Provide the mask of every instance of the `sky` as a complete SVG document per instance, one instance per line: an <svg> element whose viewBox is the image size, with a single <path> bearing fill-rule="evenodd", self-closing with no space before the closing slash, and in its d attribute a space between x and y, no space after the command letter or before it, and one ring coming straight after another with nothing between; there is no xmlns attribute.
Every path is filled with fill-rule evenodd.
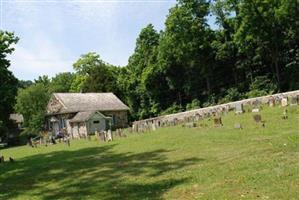
<svg viewBox="0 0 299 200"><path fill-rule="evenodd" d="M83 54L90 52L97 52L104 61L114 65L123 66L127 64L129 56L134 52L136 39L142 29L151 22L158 31L164 29L164 23L169 10L177 2L174 0L71 0L0 0L0 29L14 32L20 39L15 47L15 51L8 57L11 61L10 69L18 79L25 80L33 80L42 75L47 75L51 77L58 73L62 72L73 71L72 64Z"/></svg>

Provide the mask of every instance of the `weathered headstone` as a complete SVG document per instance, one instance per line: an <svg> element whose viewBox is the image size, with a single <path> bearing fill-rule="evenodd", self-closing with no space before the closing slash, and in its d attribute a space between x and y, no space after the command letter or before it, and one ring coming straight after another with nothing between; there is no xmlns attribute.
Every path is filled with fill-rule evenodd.
<svg viewBox="0 0 299 200"><path fill-rule="evenodd" d="M239 123L235 123L234 126L235 129L242 129L242 125Z"/></svg>
<svg viewBox="0 0 299 200"><path fill-rule="evenodd" d="M156 122L152 123L152 130L155 131L156 131Z"/></svg>
<svg viewBox="0 0 299 200"><path fill-rule="evenodd" d="M219 127L223 126L221 117L215 117L214 120L214 125L215 127Z"/></svg>
<svg viewBox="0 0 299 200"><path fill-rule="evenodd" d="M252 113L258 113L260 111L259 108L253 108L252 111Z"/></svg>
<svg viewBox="0 0 299 200"><path fill-rule="evenodd" d="M281 101L281 105L282 107L286 107L288 104L288 99L286 98L282 98Z"/></svg>
<svg viewBox="0 0 299 200"><path fill-rule="evenodd" d="M290 105L293 106L294 106L298 105L298 96L292 96L291 99Z"/></svg>
<svg viewBox="0 0 299 200"><path fill-rule="evenodd" d="M238 114L242 114L244 111L243 104L241 103L237 103L235 106L235 113Z"/></svg>
<svg viewBox="0 0 299 200"><path fill-rule="evenodd" d="M112 141L113 140L112 135L112 133L110 129L107 131L107 141Z"/></svg>
<svg viewBox="0 0 299 200"><path fill-rule="evenodd" d="M286 109L285 108L283 114L282 119L288 119L288 110Z"/></svg>
<svg viewBox="0 0 299 200"><path fill-rule="evenodd" d="M193 122L187 122L189 123L185 123L184 126L185 127L189 128L193 128L197 126L197 124Z"/></svg>
<svg viewBox="0 0 299 200"><path fill-rule="evenodd" d="M256 100L252 102L252 105L253 109L261 107L260 106L260 101Z"/></svg>
<svg viewBox="0 0 299 200"><path fill-rule="evenodd" d="M105 135L106 135L105 131L101 131L100 133L100 137L101 141L106 141L106 139Z"/></svg>
<svg viewBox="0 0 299 200"><path fill-rule="evenodd" d="M256 114L254 115L253 116L254 120L256 123L260 123L262 119L260 114Z"/></svg>
<svg viewBox="0 0 299 200"><path fill-rule="evenodd" d="M269 100L269 105L270 107L274 107L275 105L275 100L272 96Z"/></svg>

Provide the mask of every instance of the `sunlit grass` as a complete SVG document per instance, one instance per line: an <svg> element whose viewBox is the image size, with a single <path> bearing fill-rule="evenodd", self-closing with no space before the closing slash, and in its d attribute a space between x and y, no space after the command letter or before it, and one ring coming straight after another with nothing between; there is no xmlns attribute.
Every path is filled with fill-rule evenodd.
<svg viewBox="0 0 299 200"><path fill-rule="evenodd" d="M232 112L222 116L224 126L219 128L213 127L213 121L208 119L198 122L198 124L206 124L208 127L184 128L180 126L164 128L143 134L130 134L125 138L115 138L114 142L100 143L94 140L75 140L71 142L71 147L61 144L45 147L32 148L25 146L1 150L0 153L7 158L11 156L15 159L15 163L0 164L0 199L7 199L289 199L299 199L299 107L289 107L289 117L287 121L282 119L283 108L278 107L274 108L265 107L261 110L262 120L267 121L264 128L253 121L252 113L246 113L242 115L236 115ZM242 123L243 130L233 128L235 123Z"/></svg>

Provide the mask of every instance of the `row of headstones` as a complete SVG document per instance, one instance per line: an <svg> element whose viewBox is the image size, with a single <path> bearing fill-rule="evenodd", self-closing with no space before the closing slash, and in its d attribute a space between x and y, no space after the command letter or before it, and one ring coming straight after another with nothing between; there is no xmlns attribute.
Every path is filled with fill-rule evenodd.
<svg viewBox="0 0 299 200"><path fill-rule="evenodd" d="M133 123L132 132L140 132L155 131L157 128L169 126L174 126L179 124L183 124L183 126L188 127L192 127L196 126L195 122L200 120L204 118L208 118L212 116L220 116L227 113L232 110L235 110L236 114L240 114L244 112L243 101L239 102L225 105L220 105L210 108L204 108L199 110L201 111L196 111L180 113L173 115L172 117L166 116L159 117L148 120L145 120ZM274 96L267 99L268 105L272 107L279 104L284 107L288 105L288 99L289 98L285 97ZM252 112L258 113L260 111L263 101L257 99L253 101L248 101L252 106ZM290 105L298 105L298 96L290 96ZM222 122L221 118L217 117L214 120L216 126L222 126Z"/></svg>
<svg viewBox="0 0 299 200"><path fill-rule="evenodd" d="M164 120L163 118L147 121L139 123L134 123L132 127L132 132L142 133L150 131L154 131L161 127L167 127L181 125L184 127L195 127L196 125L195 121L196 122L201 120L205 118L208 118L214 116L219 116L225 112L226 113L227 113L229 109L222 109L216 110L217 109L213 110L209 111L211 112L196 113L195 115L185 116L182 118L176 118L168 119Z"/></svg>
<svg viewBox="0 0 299 200"><path fill-rule="evenodd" d="M293 106L298 105L298 96L291 96L290 99L290 104L287 97L279 98L275 98L273 97L269 99L268 104L270 107L274 107L275 105L279 105L279 104L283 107L285 107L289 105ZM252 112L259 112L260 108L261 108L262 102L258 100L256 100L252 102ZM236 114L240 114L244 112L244 108L242 103L237 103L235 107L235 112Z"/></svg>
<svg viewBox="0 0 299 200"><path fill-rule="evenodd" d="M123 131L123 129L116 129L115 133L114 131L113 133L110 129L106 131L99 131L101 132L95 131L95 135L98 141L109 142L109 141L113 141L113 137L117 135L117 136L122 137L126 137L126 136Z"/></svg>

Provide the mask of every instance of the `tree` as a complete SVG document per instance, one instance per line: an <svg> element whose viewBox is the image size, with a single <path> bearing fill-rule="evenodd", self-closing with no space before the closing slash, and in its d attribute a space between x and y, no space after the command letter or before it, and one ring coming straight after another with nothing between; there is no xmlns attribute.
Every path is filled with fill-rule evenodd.
<svg viewBox="0 0 299 200"><path fill-rule="evenodd" d="M286 85L283 85L282 74L285 69L285 65L283 62L283 56L286 46L283 44L286 39L287 28L286 25L289 24L287 16L287 12L283 12L287 3L288 5L290 1L280 0L266 0L262 1L254 0L245 0L239 4L240 10L240 25L238 28L235 39L239 44L241 51L252 55L252 61L259 59L261 66L270 66L269 71L274 71L274 76L277 82L278 90L284 89ZM294 12L297 8L294 7ZM294 15L298 17L298 14Z"/></svg>
<svg viewBox="0 0 299 200"><path fill-rule="evenodd" d="M15 108L17 112L22 114L24 118L24 125L25 129L24 133L27 134L37 134L43 129L45 112L47 103L48 103L50 96L47 88L44 84L39 82L32 85L27 88L23 89L19 89L18 94L16 99L17 101Z"/></svg>
<svg viewBox="0 0 299 200"><path fill-rule="evenodd" d="M158 59L161 66L165 72L165 76L170 89L175 94L173 95L176 99L176 103L182 106L196 98L212 93L212 84L213 70L215 66L213 62L213 52L211 46L211 41L214 36L212 31L207 24L206 19L209 12L209 3L204 0L180 0L176 6L170 10L170 12L165 22L166 28L161 37L159 48L159 54Z"/></svg>
<svg viewBox="0 0 299 200"><path fill-rule="evenodd" d="M50 93L57 92L69 92L71 89L72 83L74 79L74 75L72 73L68 72L63 72L65 73L60 73L53 77L49 85L49 91Z"/></svg>
<svg viewBox="0 0 299 200"><path fill-rule="evenodd" d="M0 137L5 137L6 135L9 123L9 114L13 112L13 107L15 100L15 98L17 91L18 80L15 78L11 71L8 70L9 66L10 66L10 62L7 58L7 55L13 53L14 49L12 45L17 43L18 39L13 33L8 32L0 31L0 97L1 95L0 102Z"/></svg>
<svg viewBox="0 0 299 200"><path fill-rule="evenodd" d="M157 114L155 108L157 105L157 101L162 101L157 99L151 97L151 96L155 97L155 93L162 88L155 87L157 82L153 81L154 76L152 76L154 72L156 65L157 46L159 45L159 35L151 23L144 28L141 31L136 41L136 46L133 55L129 58L129 62L122 79L124 82L125 88L123 88L126 92L126 101L131 109L133 113L133 118L137 119L149 117L153 114ZM150 79L151 86L148 84Z"/></svg>
<svg viewBox="0 0 299 200"><path fill-rule="evenodd" d="M90 92L113 92L117 94L118 90L116 82L117 82L118 69L115 67L101 60L99 55L93 52L82 55L73 65L76 72L76 76L75 77L74 82L71 87L73 91Z"/></svg>

